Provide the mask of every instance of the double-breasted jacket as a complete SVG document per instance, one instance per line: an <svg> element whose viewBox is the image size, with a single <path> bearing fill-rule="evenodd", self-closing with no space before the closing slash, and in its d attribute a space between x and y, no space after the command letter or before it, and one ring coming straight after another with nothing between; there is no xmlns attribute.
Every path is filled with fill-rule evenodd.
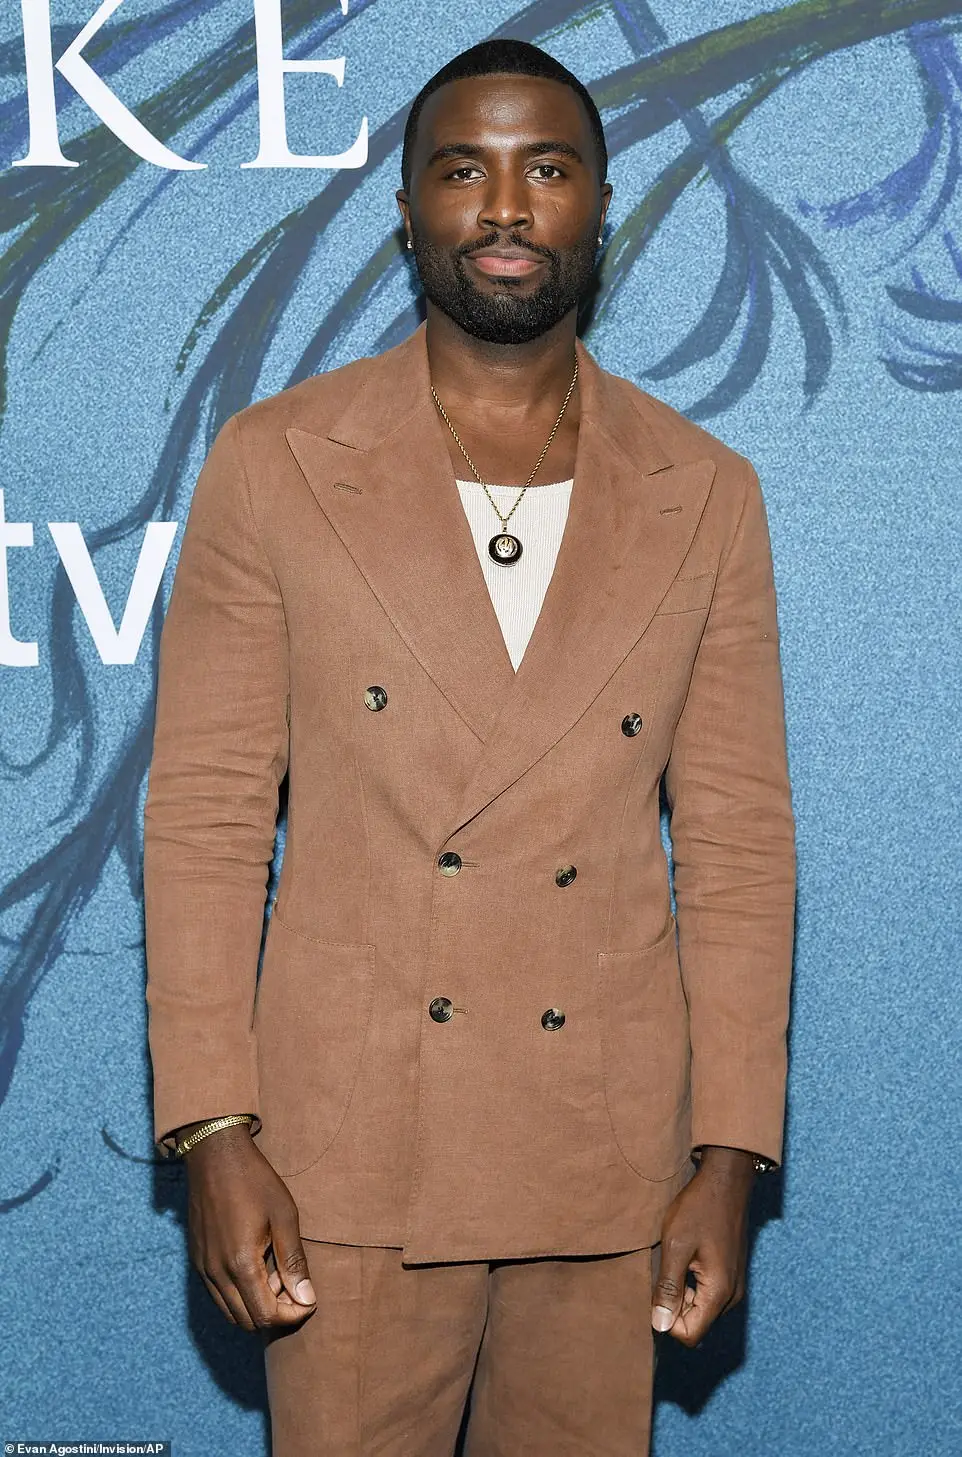
<svg viewBox="0 0 962 1457"><path fill-rule="evenodd" d="M541 613L517 673L512 668L481 570L430 389L425 324L396 348L300 383L233 414L216 434L193 494L161 639L156 719L144 823L148 1025L158 1146L187 1121L250 1110L258 1145L292 1191L307 1238L402 1247L406 1263L606 1252L657 1243L666 1205L693 1173L692 1148L717 1142L781 1159L795 881L795 849L770 536L758 477L748 460L665 404L601 368L579 340L581 418L569 515ZM262 932L281 781L288 776L287 838L261 962ZM669 803L674 897L660 827L660 784Z"/></svg>

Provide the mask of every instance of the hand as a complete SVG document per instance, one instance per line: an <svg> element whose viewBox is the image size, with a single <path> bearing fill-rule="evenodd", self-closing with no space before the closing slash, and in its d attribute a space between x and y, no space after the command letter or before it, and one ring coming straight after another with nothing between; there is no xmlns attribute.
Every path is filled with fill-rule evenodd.
<svg viewBox="0 0 962 1457"><path fill-rule="evenodd" d="M697 1172L668 1209L662 1228L661 1266L653 1294L652 1325L656 1331L667 1331L682 1344L692 1347L699 1343L717 1317L744 1297L747 1256L748 1211L755 1174L752 1154L739 1149L705 1146ZM694 1289L685 1282L690 1269L697 1283Z"/></svg>
<svg viewBox="0 0 962 1457"><path fill-rule="evenodd" d="M246 1124L221 1129L198 1142L185 1154L189 1187L189 1256L213 1299L228 1320L248 1330L295 1326L315 1309L316 1300L299 1231L298 1209L286 1185L257 1147Z"/></svg>

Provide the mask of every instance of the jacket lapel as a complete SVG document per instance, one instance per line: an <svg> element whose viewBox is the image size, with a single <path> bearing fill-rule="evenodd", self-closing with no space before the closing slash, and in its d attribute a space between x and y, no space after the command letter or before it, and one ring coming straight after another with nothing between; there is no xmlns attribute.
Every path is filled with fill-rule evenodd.
<svg viewBox="0 0 962 1457"><path fill-rule="evenodd" d="M431 392L423 324L403 344L369 361L364 383L345 412L325 436L291 426L285 431L288 443L319 504L403 640L459 715L482 742L488 737L502 699L513 685L515 675L484 579Z"/></svg>
<svg viewBox="0 0 962 1457"><path fill-rule="evenodd" d="M324 435L291 425L287 441L316 499L396 629L446 698L480 740L478 756L449 831L452 835L529 769L576 723L644 632L690 546L711 488L716 466L708 457L677 465L657 441L623 382L605 373L578 340L580 427L570 507L559 553L538 620L516 674L512 668L456 485L443 428L431 396L424 323L403 344L367 362L362 383L343 415Z"/></svg>
<svg viewBox="0 0 962 1457"><path fill-rule="evenodd" d="M715 474L715 463L708 457L676 465L659 444L620 380L606 374L578 340L581 403L579 437L569 511L556 563L540 614L514 680L505 693L450 830L452 835L546 754L581 717L644 632L680 568L701 518Z"/></svg>

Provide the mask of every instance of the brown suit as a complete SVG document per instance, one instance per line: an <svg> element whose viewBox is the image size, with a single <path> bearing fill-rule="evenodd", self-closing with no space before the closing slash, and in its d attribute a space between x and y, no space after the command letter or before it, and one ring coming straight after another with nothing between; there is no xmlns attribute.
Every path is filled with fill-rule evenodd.
<svg viewBox="0 0 962 1457"><path fill-rule="evenodd" d="M716 1142L780 1158L796 862L770 545L758 478L748 461L676 412L598 366L579 342L581 422L569 518L543 611L515 676L482 576L430 391L424 325L396 350L305 381L234 415L218 434L197 483L162 637L156 731L145 820L148 995L157 1141L182 1123L229 1112L256 1111L259 1145L291 1189L308 1239L401 1247L406 1264L626 1251L657 1243L664 1209L692 1173L691 1147ZM290 768L289 821L283 867L259 984L256 971L279 782ZM672 817L678 944L659 826L658 785L664 770ZM448 1020L431 1019L434 998L454 1004ZM462 868L441 874L442 853L457 852ZM365 703L371 686L387 691L383 709ZM562 1027L542 1025L549 1008L565 1013ZM577 877L559 885L555 872L571 864Z"/></svg>

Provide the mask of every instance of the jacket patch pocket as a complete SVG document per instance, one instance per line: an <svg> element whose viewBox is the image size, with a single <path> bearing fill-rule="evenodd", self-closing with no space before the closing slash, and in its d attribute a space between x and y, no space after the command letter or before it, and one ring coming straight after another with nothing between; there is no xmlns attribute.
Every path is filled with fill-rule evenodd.
<svg viewBox="0 0 962 1457"><path fill-rule="evenodd" d="M651 1182L673 1178L690 1153L690 1051L688 1010L681 980L674 916L667 931L653 944L645 948L598 953L599 981L605 1090L611 1127L623 1157L636 1173Z"/></svg>
<svg viewBox="0 0 962 1457"><path fill-rule="evenodd" d="M326 1152L342 1125L352 1099L373 1005L375 945L321 942L293 929L274 912L271 917L255 1002L253 1029L256 1038L262 1127L256 1142L281 1176L303 1172Z"/></svg>

